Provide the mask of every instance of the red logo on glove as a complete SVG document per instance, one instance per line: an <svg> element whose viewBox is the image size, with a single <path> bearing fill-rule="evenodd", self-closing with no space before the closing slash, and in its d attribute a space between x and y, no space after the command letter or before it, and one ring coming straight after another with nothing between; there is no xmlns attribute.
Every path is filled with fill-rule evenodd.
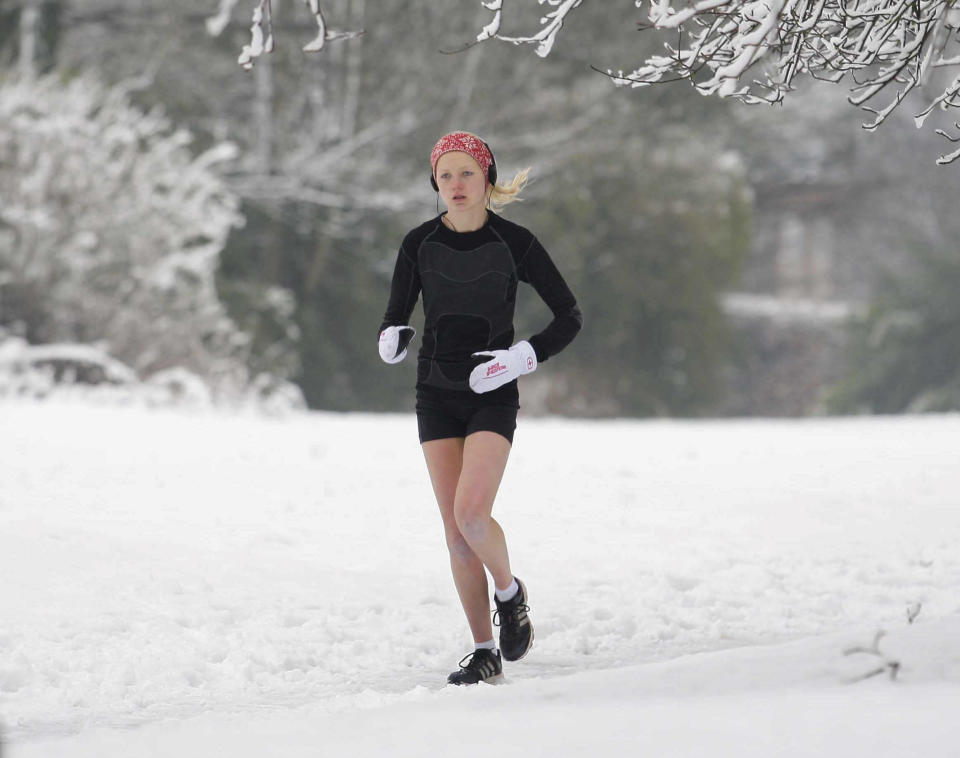
<svg viewBox="0 0 960 758"><path fill-rule="evenodd" d="M487 368L486 376L489 377L497 374L508 369L508 368L499 362L497 362Z"/></svg>
<svg viewBox="0 0 960 758"><path fill-rule="evenodd" d="M528 357L527 360L527 367L528 371L532 371L534 368L534 362L532 357Z"/></svg>

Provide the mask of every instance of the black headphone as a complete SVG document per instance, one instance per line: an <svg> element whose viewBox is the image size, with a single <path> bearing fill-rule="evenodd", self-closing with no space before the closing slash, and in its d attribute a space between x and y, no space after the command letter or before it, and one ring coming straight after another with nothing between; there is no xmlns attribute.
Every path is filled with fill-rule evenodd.
<svg viewBox="0 0 960 758"><path fill-rule="evenodd" d="M492 150L487 142L481 140L482 144L487 148L491 158L491 164L488 169L487 176L488 180L491 185L495 185L497 178L497 166L495 157ZM431 173L430 178L431 185L434 191L439 192L439 187L433 173Z"/></svg>

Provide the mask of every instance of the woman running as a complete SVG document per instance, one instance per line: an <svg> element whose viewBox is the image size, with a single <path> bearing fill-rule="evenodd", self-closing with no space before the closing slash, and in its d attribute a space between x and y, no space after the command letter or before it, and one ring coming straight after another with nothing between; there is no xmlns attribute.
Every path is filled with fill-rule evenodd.
<svg viewBox="0 0 960 758"><path fill-rule="evenodd" d="M407 322L422 292L425 321L417 368L416 405L420 441L443 522L454 582L476 646L447 680L456 685L502 680L502 658L512 662L526 655L534 640L526 586L512 574L504 533L491 512L511 448L519 405L518 376L529 373L569 344L581 328L582 318L574 297L543 246L530 231L492 212L517 198L530 170L521 171L509 184L497 184L497 165L488 144L473 134L458 131L441 137L432 150L430 180L447 210L406 234L397 257L388 304L379 335L379 354L386 363L402 362L415 331ZM518 280L531 284L553 313L553 320L538 334L514 343L513 320ZM495 583L494 623L500 626L499 651L493 637L486 569Z"/></svg>

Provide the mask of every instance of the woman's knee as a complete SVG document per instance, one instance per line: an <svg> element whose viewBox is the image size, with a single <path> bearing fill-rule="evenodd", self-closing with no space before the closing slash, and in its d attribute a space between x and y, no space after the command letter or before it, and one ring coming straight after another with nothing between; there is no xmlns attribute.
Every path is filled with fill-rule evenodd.
<svg viewBox="0 0 960 758"><path fill-rule="evenodd" d="M488 507L483 502L459 501L455 504L454 513L456 523L460 533L469 543L483 540L487 534L490 522L490 515Z"/></svg>

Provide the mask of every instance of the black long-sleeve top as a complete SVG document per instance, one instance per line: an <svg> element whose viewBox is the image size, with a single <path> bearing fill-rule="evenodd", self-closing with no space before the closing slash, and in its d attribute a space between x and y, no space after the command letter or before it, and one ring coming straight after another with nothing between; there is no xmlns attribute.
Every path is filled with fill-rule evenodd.
<svg viewBox="0 0 960 758"><path fill-rule="evenodd" d="M471 355L479 351L510 348L514 341L513 321L518 280L531 284L553 313L553 320L541 331L528 339L541 363L567 346L583 326L576 300L545 249L530 231L489 211L487 223L476 231L457 233L447 228L439 216L408 232L397 255L387 310L380 328L406 324L422 291L425 319L424 332L418 358L417 385L469 391L468 379L471 369L481 361Z"/></svg>

